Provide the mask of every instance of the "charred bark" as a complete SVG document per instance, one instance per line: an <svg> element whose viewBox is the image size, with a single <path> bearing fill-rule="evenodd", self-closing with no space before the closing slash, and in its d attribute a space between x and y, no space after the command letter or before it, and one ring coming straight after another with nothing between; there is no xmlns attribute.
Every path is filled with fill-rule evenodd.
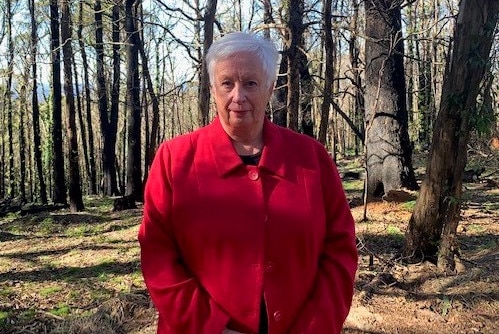
<svg viewBox="0 0 499 334"><path fill-rule="evenodd" d="M459 252L456 231L459 222L462 197L462 178L467 159L466 155L470 132L475 126L477 98L484 75L488 67L489 55L496 31L499 8L499 1L479 0L461 0L455 30L451 56L448 61L442 94L441 105L437 118L422 188L411 218L406 236L405 255L417 259L437 259L438 267L445 271L455 270L454 256Z"/></svg>
<svg viewBox="0 0 499 334"><path fill-rule="evenodd" d="M141 173L141 116L140 93L139 62L138 64L140 38L139 40L136 19L136 15L135 0L125 0L125 29L128 43L127 44L127 128L128 132L127 145L128 149L127 162L127 172L126 195L133 195L136 201L142 201L143 197L143 191Z"/></svg>
<svg viewBox="0 0 499 334"><path fill-rule="evenodd" d="M59 9L57 0L50 0L50 16L51 38L51 58L52 64L51 68L52 78L52 97L51 101L52 107L52 117L53 163L53 203L67 204L66 193L65 174L64 172L65 168L63 150L62 127L62 93L60 71L60 46L59 23Z"/></svg>
<svg viewBox="0 0 499 334"><path fill-rule="evenodd" d="M77 136L76 121L76 114L73 87L72 71L73 49L72 51L71 23L69 5L68 0L63 0L61 9L62 13L61 22L61 36L63 43L62 47L64 64L64 86L66 107L68 118L67 124L68 124L67 134L68 138L69 174L69 196L71 212L83 211L84 207L81 188L81 180L79 168L79 160Z"/></svg>
<svg viewBox="0 0 499 334"><path fill-rule="evenodd" d="M376 0L366 2L366 94L366 145L368 177L367 184L369 197L379 197L391 190L403 187L414 190L418 188L412 164L412 149L408 132L408 116L406 104L406 90L403 59L404 54L401 27L401 16L400 1L384 1Z"/></svg>

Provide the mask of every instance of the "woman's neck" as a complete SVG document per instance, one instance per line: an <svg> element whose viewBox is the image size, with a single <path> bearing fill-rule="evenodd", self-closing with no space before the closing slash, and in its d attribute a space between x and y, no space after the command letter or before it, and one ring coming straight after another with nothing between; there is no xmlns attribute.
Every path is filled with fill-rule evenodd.
<svg viewBox="0 0 499 334"><path fill-rule="evenodd" d="M262 150L263 146L263 135L262 137L261 135L256 138L248 140L243 140L240 138L232 138L232 140L234 147L236 151L239 155L251 155L256 154Z"/></svg>
<svg viewBox="0 0 499 334"><path fill-rule="evenodd" d="M230 138L233 144L236 151L239 155L250 155L255 154L262 150L263 146L263 126L259 127L259 129L254 127L249 128L245 127L236 128L226 127L222 122L222 126Z"/></svg>

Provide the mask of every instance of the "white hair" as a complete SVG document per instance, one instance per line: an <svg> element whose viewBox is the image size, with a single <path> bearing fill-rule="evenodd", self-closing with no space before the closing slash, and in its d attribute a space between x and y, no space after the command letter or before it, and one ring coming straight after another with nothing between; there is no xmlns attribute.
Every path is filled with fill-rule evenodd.
<svg viewBox="0 0 499 334"><path fill-rule="evenodd" d="M215 67L216 63L226 59L236 54L246 52L252 54L257 57L260 61L267 79L266 83L268 87L275 83L277 76L277 63L279 55L277 49L271 41L250 33L238 32L234 32L225 35L214 42L210 47L206 55L206 61L207 69L211 84L213 84Z"/></svg>

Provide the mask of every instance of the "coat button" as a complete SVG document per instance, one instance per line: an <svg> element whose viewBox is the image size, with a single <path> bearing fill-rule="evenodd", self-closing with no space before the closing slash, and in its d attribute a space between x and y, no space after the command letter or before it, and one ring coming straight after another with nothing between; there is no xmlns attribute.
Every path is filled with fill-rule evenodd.
<svg viewBox="0 0 499 334"><path fill-rule="evenodd" d="M254 181L258 180L259 176L258 172L256 170L252 170L248 172L248 176L250 180Z"/></svg>
<svg viewBox="0 0 499 334"><path fill-rule="evenodd" d="M271 262L267 262L265 266L265 271L269 273L273 271L274 269L274 264Z"/></svg>
<svg viewBox="0 0 499 334"><path fill-rule="evenodd" d="M275 311L273 315L274 316L274 320L277 322L281 320L282 319L282 315L280 311Z"/></svg>

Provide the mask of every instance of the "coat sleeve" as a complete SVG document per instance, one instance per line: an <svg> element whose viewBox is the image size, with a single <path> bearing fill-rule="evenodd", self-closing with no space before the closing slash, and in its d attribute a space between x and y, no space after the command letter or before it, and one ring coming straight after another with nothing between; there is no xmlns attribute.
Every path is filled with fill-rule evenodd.
<svg viewBox="0 0 499 334"><path fill-rule="evenodd" d="M324 203L326 218L326 236L322 254L319 260L319 268L313 289L290 331L289 334L340 333L352 302L355 273L357 269L357 254L354 223L337 170L325 149L320 155Z"/></svg>
<svg viewBox="0 0 499 334"><path fill-rule="evenodd" d="M171 215L173 199L171 181L171 156L167 145L163 144L158 150L150 170L144 193L144 213L138 236L141 249L141 267L146 286L159 313L159 323L158 332L179 333L213 334L222 332L229 319L225 313L202 288L195 278L191 276L184 264L171 229Z"/></svg>

